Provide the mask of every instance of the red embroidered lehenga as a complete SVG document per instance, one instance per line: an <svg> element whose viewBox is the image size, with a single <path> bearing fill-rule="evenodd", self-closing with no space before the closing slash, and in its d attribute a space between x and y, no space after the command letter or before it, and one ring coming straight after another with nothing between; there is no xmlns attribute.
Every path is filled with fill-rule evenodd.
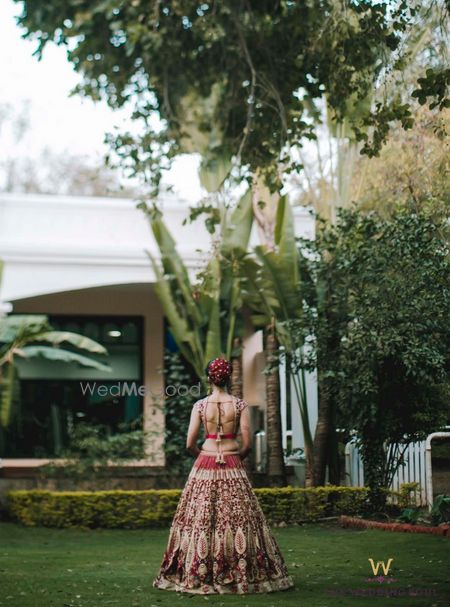
<svg viewBox="0 0 450 607"><path fill-rule="evenodd" d="M153 582L153 586L162 589L201 594L251 593L268 592L288 589L294 585L276 540L272 534L252 487L239 454L226 453L222 455L223 463L216 463L216 453L201 452L195 460L180 498L170 529L167 545L158 575ZM248 404L239 398L235 405L235 428L239 428L239 414ZM206 431L204 415L205 398L195 403Z"/></svg>

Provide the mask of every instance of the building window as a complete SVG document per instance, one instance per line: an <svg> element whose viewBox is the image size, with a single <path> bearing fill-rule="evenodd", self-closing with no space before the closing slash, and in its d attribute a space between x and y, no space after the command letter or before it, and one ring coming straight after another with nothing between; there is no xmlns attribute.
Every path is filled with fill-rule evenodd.
<svg viewBox="0 0 450 607"><path fill-rule="evenodd" d="M71 428L80 421L106 425L111 433L117 433L121 423L134 421L141 416L143 409L143 397L137 390L143 383L143 318L126 316L48 315L49 321L55 330L73 331L94 339L106 347L109 353L107 360L113 372L97 370L75 364L35 359L16 361L20 379L19 398L10 427L1 431L0 440L0 456L9 458L20 457L57 457L68 444Z"/></svg>

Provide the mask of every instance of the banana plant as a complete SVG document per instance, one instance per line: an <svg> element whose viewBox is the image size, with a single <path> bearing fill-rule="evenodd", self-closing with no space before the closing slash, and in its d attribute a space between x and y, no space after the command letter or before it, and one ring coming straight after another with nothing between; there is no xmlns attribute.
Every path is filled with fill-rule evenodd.
<svg viewBox="0 0 450 607"><path fill-rule="evenodd" d="M0 426L6 428L11 422L14 404L17 400L18 375L16 361L20 359L43 358L47 360L60 361L70 364L76 364L107 372L112 371L110 366L88 355L108 355L107 351L102 345L87 337L75 333L64 331L54 331L45 315L13 315L0 318ZM62 344L69 344L82 352L81 353L61 347Z"/></svg>
<svg viewBox="0 0 450 607"><path fill-rule="evenodd" d="M306 465L306 482L309 487L314 481L314 453L307 398L305 371L299 364L303 350L303 341L295 327L295 322L302 318L302 299L300 291L300 258L295 238L293 214L286 196L280 198L277 209L275 232L275 249L262 245L254 247L255 257L249 257L244 260L245 286L244 300L253 312L251 318L256 327L266 327L272 323L274 325L277 338L284 351L299 406L305 447Z"/></svg>
<svg viewBox="0 0 450 607"><path fill-rule="evenodd" d="M241 321L238 312L242 306L242 301L240 284L242 279L240 268L246 256L253 218L251 193L248 189L233 209L222 209L221 228L221 236L218 246L213 250L211 258L195 283L191 281L188 270L177 250L175 241L164 222L161 211L155 207L151 208L141 207L147 213L152 231L160 253L160 262L148 249L146 252L151 262L156 279L155 290L161 302L173 336L183 356L192 366L205 389L204 369L209 360L220 353L228 358L232 358L234 337L242 332Z"/></svg>

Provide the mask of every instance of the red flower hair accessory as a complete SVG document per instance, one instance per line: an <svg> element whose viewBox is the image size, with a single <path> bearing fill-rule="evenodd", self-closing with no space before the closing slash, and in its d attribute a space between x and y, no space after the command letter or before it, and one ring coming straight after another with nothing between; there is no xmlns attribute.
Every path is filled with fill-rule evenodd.
<svg viewBox="0 0 450 607"><path fill-rule="evenodd" d="M230 377L232 373L232 367L231 363L227 360L222 358L214 358L208 366L208 375L214 383L222 383Z"/></svg>

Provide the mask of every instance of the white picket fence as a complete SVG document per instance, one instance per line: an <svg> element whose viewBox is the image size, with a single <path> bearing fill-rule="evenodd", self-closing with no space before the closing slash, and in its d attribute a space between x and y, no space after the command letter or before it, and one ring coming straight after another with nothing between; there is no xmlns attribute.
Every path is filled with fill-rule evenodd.
<svg viewBox="0 0 450 607"><path fill-rule="evenodd" d="M429 435L426 440L416 442L409 444L403 456L404 464L400 465L393 478L390 488L397 491L402 483L419 482L419 488L415 495L416 506L427 506L430 510L433 500L431 458L431 442L433 438L442 437L450 437L450 432L436 432ZM345 470L346 482L348 486L364 486L364 479L363 464L354 439L353 439L346 444L345 451ZM397 499L396 496L391 496L389 501L396 503Z"/></svg>

